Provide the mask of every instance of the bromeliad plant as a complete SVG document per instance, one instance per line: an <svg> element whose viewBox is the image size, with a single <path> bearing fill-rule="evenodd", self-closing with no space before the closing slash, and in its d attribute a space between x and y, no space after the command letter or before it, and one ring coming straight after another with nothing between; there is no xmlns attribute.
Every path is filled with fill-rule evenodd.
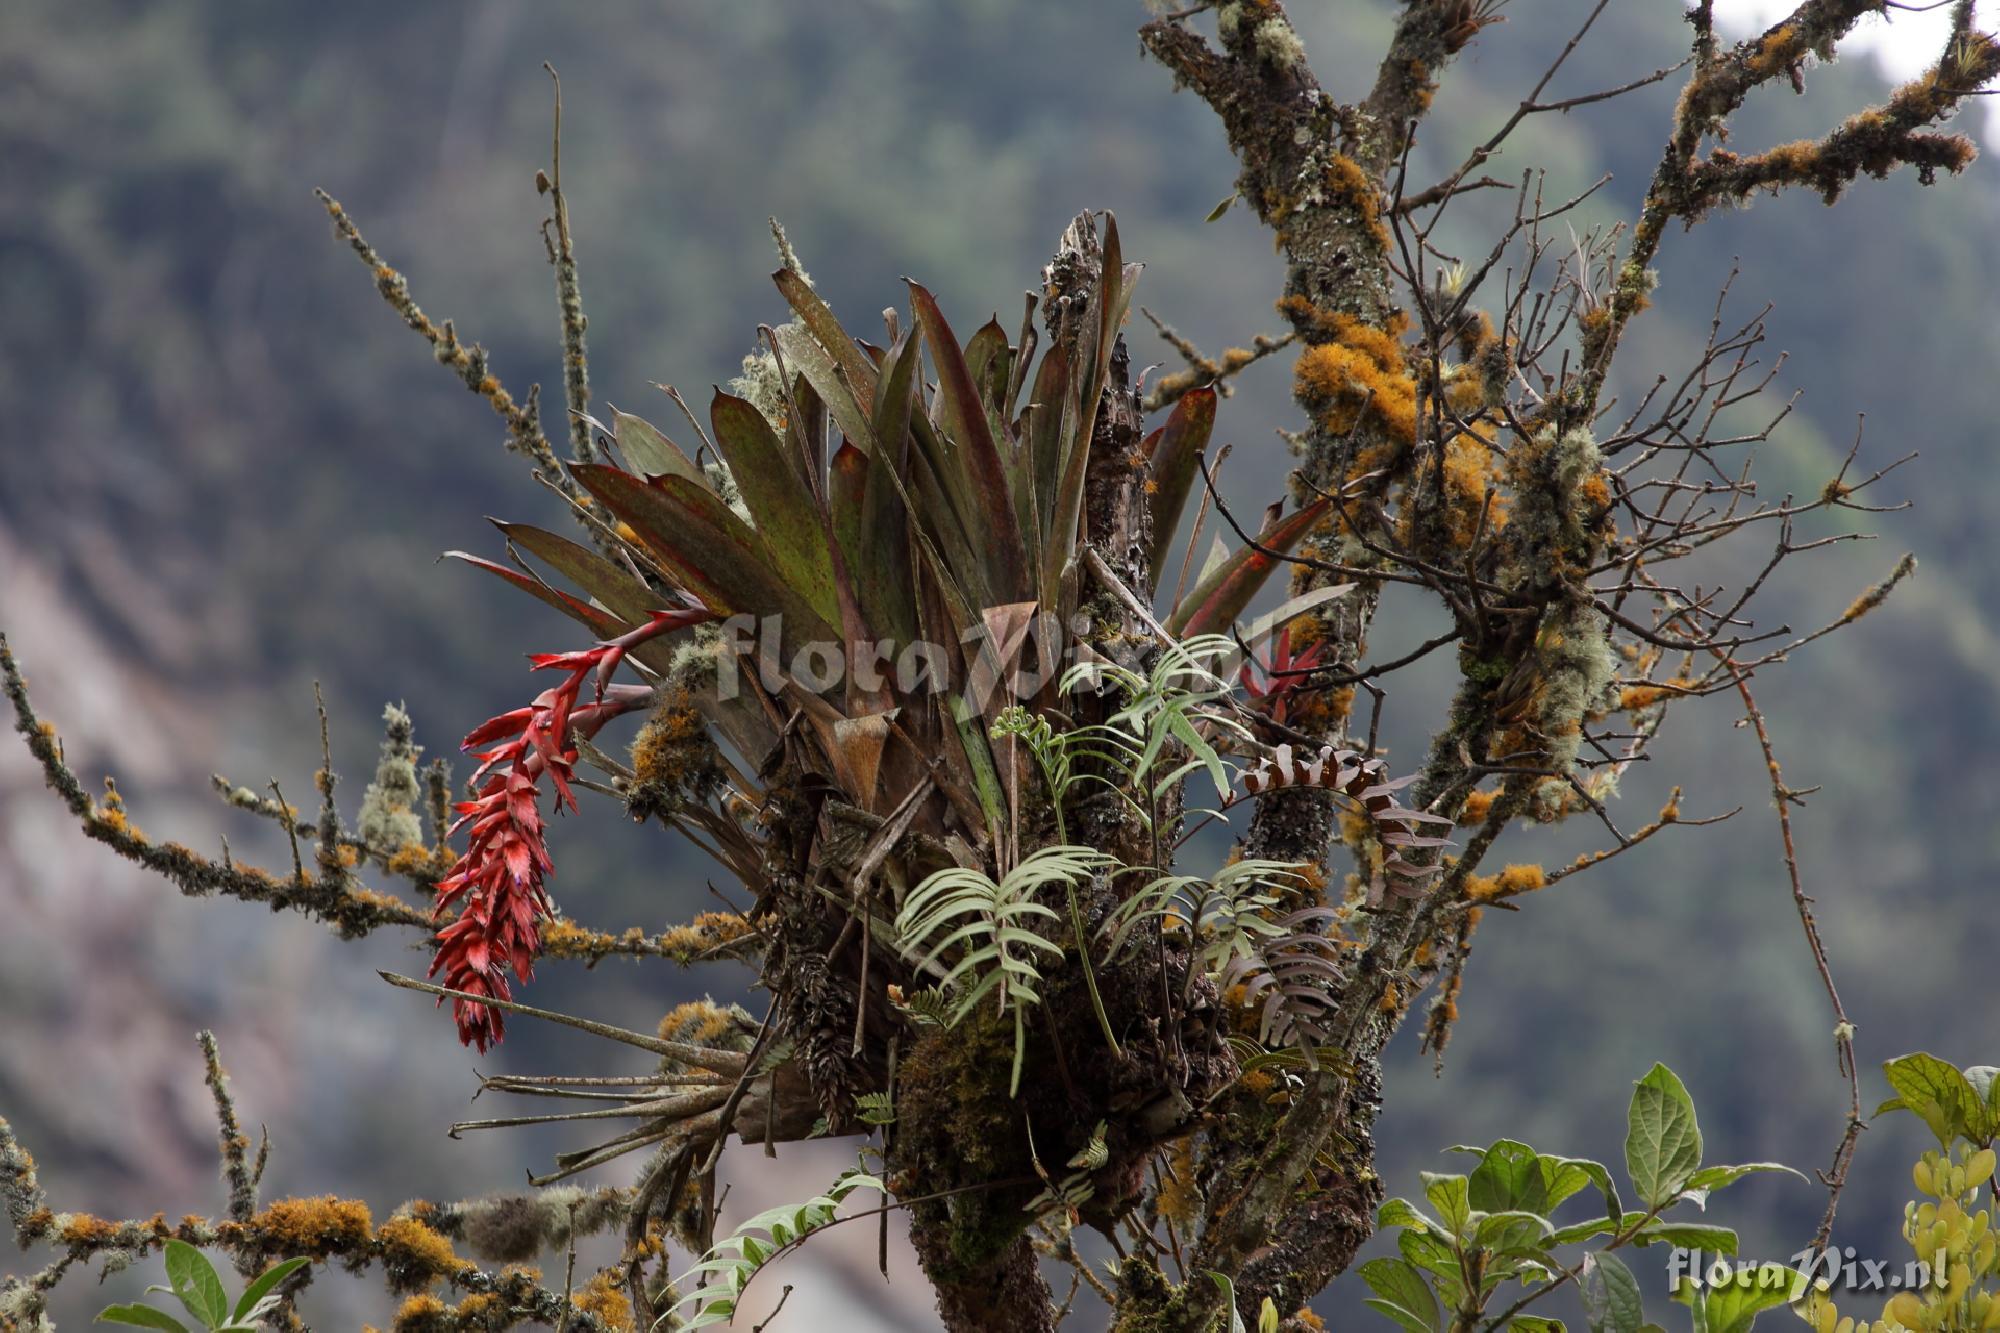
<svg viewBox="0 0 2000 1333"><path fill-rule="evenodd" d="M714 401L693 449L631 413L610 411L590 459L562 469L590 545L529 525L501 523L508 563L455 553L581 622L599 646L532 659L564 683L466 737L481 759L476 798L459 806L469 845L438 885L437 959L464 1041L486 1049L543 939L556 930L538 797L544 775L571 809L578 759L603 767L633 813L674 824L742 880L774 1007L761 1030L740 1029L729 1058L681 1050L625 1112L639 1128L564 1157L547 1181L639 1148L655 1149L647 1179L669 1199L709 1172L721 1136L778 1137L891 1126L890 1181L906 1197L973 1191L992 1222L978 1265L1009 1251L1031 1219L1037 1165L1028 1125L1073 1139L1072 1127L1121 1122L1092 1172L1110 1180L1146 1161L1266 1046L1298 1046L1315 1065L1330 1035L1318 1021L1339 978L1344 895L1285 864L1241 861L1206 883L1172 868L1189 831L1185 783L1198 774L1215 788L1214 818L1261 790L1313 785L1349 802L1376 855L1361 897L1416 892L1438 867L1396 851L1441 846L1423 827L1448 821L1398 805L1376 759L1329 746L1298 763L1282 719L1234 682L1238 621L1280 562L1330 512L1330 496L1268 519L1257 537L1218 559L1156 620L1149 610L1214 424L1215 390L1186 392L1159 428L1145 435L1120 330L1139 267L1123 263L1115 221L1072 225L1014 339L992 321L962 344L927 290L912 283L907 322L891 314L880 347L851 336L790 260L774 277L794 316ZM909 1128L905 1101L945 1097L925 1125L984 1116L998 1165L975 1166ZM690 1080L755 1070L763 1122ZM625 764L593 743L614 716L653 708ZM1247 631L1252 639L1347 590L1332 587ZM1092 1193L1101 1221L1132 1205L1128 1187ZM694 1207L686 1235L703 1245L714 1218ZM1194 917L1169 921L1173 895L1194 895ZM889 996L927 994L926 1022Z"/></svg>

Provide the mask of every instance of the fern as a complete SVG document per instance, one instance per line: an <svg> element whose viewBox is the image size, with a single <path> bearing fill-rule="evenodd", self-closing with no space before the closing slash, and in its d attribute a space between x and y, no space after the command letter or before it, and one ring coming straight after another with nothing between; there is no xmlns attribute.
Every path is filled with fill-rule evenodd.
<svg viewBox="0 0 2000 1333"><path fill-rule="evenodd" d="M730 1236L714 1244L699 1261L675 1282L683 1287L695 1278L707 1283L684 1295L654 1327L670 1326L690 1330L729 1322L733 1318L738 1300L751 1278L775 1256L837 1221L840 1204L854 1191L869 1188L887 1196L887 1189L880 1179L857 1168L844 1172L826 1192L801 1204L783 1205L746 1219ZM695 1309L675 1324L676 1313L691 1304Z"/></svg>
<svg viewBox="0 0 2000 1333"><path fill-rule="evenodd" d="M1317 1053L1330 1035L1323 1023L1335 1007L1338 982L1342 979L1338 944L1319 928L1338 914L1328 907L1306 907L1267 922L1274 930L1246 937L1255 947L1230 962L1219 980L1224 991L1241 984L1244 1005L1260 1003L1259 1036L1264 1045L1292 1045L1301 1051L1310 1067L1318 1067Z"/></svg>
<svg viewBox="0 0 2000 1333"><path fill-rule="evenodd" d="M1239 652L1235 642L1220 635L1202 635L1165 645L1147 673L1105 661L1084 662L1066 672L1060 687L1067 692L1089 687L1116 690L1122 704L1093 736L1114 756L1124 777L1148 796L1146 805L1126 799L1150 825L1150 807L1195 770L1206 771L1221 799L1226 799L1232 787L1229 770L1215 742L1216 738L1247 739L1251 733L1222 704L1233 699L1233 686L1209 665ZM1187 758L1163 771L1156 771L1174 742L1186 751Z"/></svg>
<svg viewBox="0 0 2000 1333"><path fill-rule="evenodd" d="M1051 1215L1060 1213L1068 1226L1075 1226L1077 1210L1095 1194L1091 1177L1109 1162L1109 1150L1105 1137L1108 1122L1099 1119L1087 1144L1065 1163L1070 1169L1058 1182L1043 1165L1034 1147L1032 1129L1029 1134L1032 1163L1045 1188L1025 1204L1023 1209L1040 1222Z"/></svg>
<svg viewBox="0 0 2000 1333"><path fill-rule="evenodd" d="M1218 973L1233 957L1254 955L1253 937L1280 933L1267 916L1281 904L1283 891L1303 882L1297 864L1248 858L1225 865L1210 879L1189 875L1157 876L1118 908L1104 924L1110 957L1115 958L1129 945L1133 931L1144 921L1161 917L1186 923L1194 935L1200 969Z"/></svg>
<svg viewBox="0 0 2000 1333"><path fill-rule="evenodd" d="M940 985L956 994L950 1022L959 1023L990 995L1002 1013L1012 1011L1015 1027L1015 1047L1009 1094L1017 1093L1025 1048L1025 1009L1040 1000L1037 953L1061 958L1063 949L1033 928L1039 919L1062 920L1058 913L1035 899L1040 890L1059 883L1070 896L1073 924L1080 920L1074 895L1076 886L1114 862L1108 854L1081 846L1060 845L1036 850L997 882L980 871L954 867L931 874L912 891L894 923L905 958L916 958L919 972L937 966L946 953L956 950L958 955ZM1099 1003L1099 1018L1109 1027Z"/></svg>

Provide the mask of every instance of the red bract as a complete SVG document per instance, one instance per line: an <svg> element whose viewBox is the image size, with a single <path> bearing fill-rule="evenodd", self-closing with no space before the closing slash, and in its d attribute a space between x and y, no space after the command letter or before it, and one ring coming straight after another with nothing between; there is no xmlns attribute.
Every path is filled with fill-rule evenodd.
<svg viewBox="0 0 2000 1333"><path fill-rule="evenodd" d="M539 809L539 779L547 773L555 783L559 805L578 808L568 781L577 752L575 736L592 737L614 717L649 705L653 692L645 686L609 684L610 677L631 648L653 637L712 618L706 610L690 607L655 613L647 625L585 651L532 656L531 669L567 671L565 682L539 695L531 705L492 718L467 735L461 748L479 752L473 799L459 803L451 834L469 828L467 848L437 886L434 919L457 902L459 914L436 933L430 975L443 974L445 985L469 996L511 998L507 973L526 983L541 945L540 923L554 912L545 881L553 871ZM483 1052L504 1036L503 1012L474 999L454 999L454 1015L461 1041ZM578 704L584 680L596 676L591 703Z"/></svg>
<svg viewBox="0 0 2000 1333"><path fill-rule="evenodd" d="M1239 678L1254 705L1280 724L1286 723L1291 699L1308 685L1309 677L1302 674L1321 664L1325 648L1324 643L1315 643L1295 656L1291 651L1289 626L1280 632L1272 644L1270 665L1267 669L1250 656L1241 667Z"/></svg>

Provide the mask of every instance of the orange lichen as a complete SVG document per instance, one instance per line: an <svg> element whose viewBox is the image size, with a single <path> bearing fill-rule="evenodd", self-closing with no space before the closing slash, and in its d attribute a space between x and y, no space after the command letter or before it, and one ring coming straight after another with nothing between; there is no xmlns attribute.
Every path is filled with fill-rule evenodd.
<svg viewBox="0 0 2000 1333"><path fill-rule="evenodd" d="M393 1333L431 1333L435 1330L443 1330L452 1327L449 1313L444 1303L435 1296L421 1294L409 1297L399 1308L392 1324Z"/></svg>
<svg viewBox="0 0 2000 1333"><path fill-rule="evenodd" d="M1803 38L1796 24L1784 24L1774 29L1753 47L1745 60L1745 68L1756 79L1765 79L1789 67L1803 57L1805 49Z"/></svg>
<svg viewBox="0 0 2000 1333"><path fill-rule="evenodd" d="M1457 822L1461 827L1484 823L1494 802L1499 797L1500 792L1475 790L1467 795L1461 807Z"/></svg>
<svg viewBox="0 0 2000 1333"><path fill-rule="evenodd" d="M1345 314L1333 317L1333 341L1311 346L1302 354L1295 368L1295 393L1323 430L1341 435L1355 428L1365 417L1375 422L1384 434L1403 445L1415 441L1418 403L1416 383L1408 373L1400 341L1387 330L1371 327Z"/></svg>
<svg viewBox="0 0 2000 1333"><path fill-rule="evenodd" d="M1353 208L1361 224L1382 253L1388 253L1391 248L1391 239L1380 218L1380 204L1375 184L1366 171L1350 157L1336 153L1327 161L1324 174L1324 184L1327 191Z"/></svg>
<svg viewBox="0 0 2000 1333"><path fill-rule="evenodd" d="M1476 901L1488 901L1515 896L1540 889L1547 884L1547 873L1540 865L1526 864L1509 864L1497 874L1489 876L1471 875L1465 881L1465 896Z"/></svg>
<svg viewBox="0 0 2000 1333"><path fill-rule="evenodd" d="M1602 472L1591 474L1577 485L1577 496L1597 514L1608 511L1611 506L1612 500L1608 481Z"/></svg>
<svg viewBox="0 0 2000 1333"><path fill-rule="evenodd" d="M1195 1167L1192 1136L1178 1139L1167 1148L1156 1199L1159 1213L1175 1226L1185 1229L1193 1226L1200 1215L1200 1196L1195 1184Z"/></svg>
<svg viewBox="0 0 2000 1333"><path fill-rule="evenodd" d="M1620 691L1618 709L1625 711L1638 711L1651 707L1664 700L1681 696L1695 687L1695 682L1685 676L1677 676L1667 681L1628 686Z"/></svg>
<svg viewBox="0 0 2000 1333"><path fill-rule="evenodd" d="M464 1264L447 1238L413 1217L398 1217L384 1223L376 1234L392 1289L406 1291L427 1288L440 1278L456 1273Z"/></svg>
<svg viewBox="0 0 2000 1333"><path fill-rule="evenodd" d="M505 1301L496 1293L474 1293L463 1298L452 1312L462 1326L500 1326L496 1320L505 1308Z"/></svg>
<svg viewBox="0 0 2000 1333"><path fill-rule="evenodd" d="M59 1220L58 1236L66 1244L74 1246L88 1246L105 1244L116 1234L118 1228L116 1223L87 1213L63 1214Z"/></svg>
<svg viewBox="0 0 2000 1333"><path fill-rule="evenodd" d="M267 1237L271 1248L288 1256L305 1255L323 1258L335 1253L350 1253L369 1243L373 1221L366 1203L327 1196L276 1201L253 1219L252 1225Z"/></svg>
<svg viewBox="0 0 2000 1333"><path fill-rule="evenodd" d="M1443 492L1441 510L1446 536L1456 550L1470 549L1483 524L1489 533L1505 525L1508 512L1507 499L1492 490L1498 471L1490 440L1472 431L1460 432L1447 442L1442 462Z"/></svg>
<svg viewBox="0 0 2000 1333"><path fill-rule="evenodd" d="M670 1010L657 1027L661 1039L700 1044L714 1043L730 1033L735 1026L735 1019L730 1011L706 999L683 1002Z"/></svg>
<svg viewBox="0 0 2000 1333"><path fill-rule="evenodd" d="M389 873L409 877L420 876L434 867L434 856L431 850L418 843L406 843L397 849L388 859L385 864Z"/></svg>
<svg viewBox="0 0 2000 1333"><path fill-rule="evenodd" d="M630 1301L619 1287L614 1274L600 1271L573 1299L573 1304L579 1309L595 1317L607 1328L617 1333L625 1333L634 1327Z"/></svg>

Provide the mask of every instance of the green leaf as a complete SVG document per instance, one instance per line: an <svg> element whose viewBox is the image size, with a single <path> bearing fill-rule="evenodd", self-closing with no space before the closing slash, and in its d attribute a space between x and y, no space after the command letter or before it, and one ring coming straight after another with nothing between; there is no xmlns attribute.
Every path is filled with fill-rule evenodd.
<svg viewBox="0 0 2000 1333"><path fill-rule="evenodd" d="M452 550L444 553L443 558L457 560L495 575L587 626L600 638L615 638L631 627L609 613L518 570L463 551Z"/></svg>
<svg viewBox="0 0 2000 1333"><path fill-rule="evenodd" d="M1469 1176L1469 1197L1472 1208L1494 1213L1513 1210L1541 1213L1548 1209L1547 1182L1539 1155L1528 1145L1516 1141L1501 1139L1482 1152L1480 1164Z"/></svg>
<svg viewBox="0 0 2000 1333"><path fill-rule="evenodd" d="M1417 1267L1431 1274L1439 1294L1446 1304L1455 1306L1462 1287L1462 1273L1457 1252L1442 1232L1426 1232L1406 1229L1398 1236L1398 1247L1404 1258Z"/></svg>
<svg viewBox="0 0 2000 1333"><path fill-rule="evenodd" d="M1988 1137L1986 1104L1963 1073L1947 1062L1925 1052L1916 1052L1884 1062L1884 1073L1901 1100L1901 1108L1915 1113L1931 1130L1945 1148L1955 1137L1962 1136L1982 1142Z"/></svg>
<svg viewBox="0 0 2000 1333"><path fill-rule="evenodd" d="M1784 1164L1764 1162L1735 1165L1718 1165L1700 1169L1687 1181L1687 1193L1699 1202L1705 1202L1706 1195L1717 1189L1725 1188L1750 1174L1779 1172L1792 1175L1802 1180L1807 1179L1800 1172Z"/></svg>
<svg viewBox="0 0 2000 1333"><path fill-rule="evenodd" d="M1228 1276L1213 1270L1208 1270L1208 1276L1222 1292L1227 1312L1229 1333L1247 1333L1246 1326L1237 1307L1234 1283Z"/></svg>
<svg viewBox="0 0 2000 1333"><path fill-rule="evenodd" d="M1739 1240L1736 1231L1723 1226L1699 1223L1665 1222L1656 1220L1639 1229L1634 1235L1632 1243L1642 1246L1663 1243L1711 1254L1732 1255L1738 1254ZM1633 1215L1627 1222L1636 1222L1639 1215Z"/></svg>
<svg viewBox="0 0 2000 1333"><path fill-rule="evenodd" d="M631 628L646 624L652 612L671 604L626 571L597 552L568 539L535 526L491 520L512 545L519 547L569 580ZM653 648L657 660L648 663L662 669L672 660L672 645L642 645L642 649Z"/></svg>
<svg viewBox="0 0 2000 1333"><path fill-rule="evenodd" d="M876 367L845 331L832 311L807 282L790 268L781 268L771 275L775 284L805 326L832 357L848 381L857 400L871 400L875 393L878 373Z"/></svg>
<svg viewBox="0 0 2000 1333"><path fill-rule="evenodd" d="M1224 216L1239 196L1239 192L1232 192L1216 204L1206 216L1204 221L1212 223Z"/></svg>
<svg viewBox="0 0 2000 1333"><path fill-rule="evenodd" d="M870 438L870 424L863 405L857 402L852 391L839 372L834 358L803 323L788 323L771 330L788 371L803 376L813 392L823 402L846 441L865 449Z"/></svg>
<svg viewBox="0 0 2000 1333"><path fill-rule="evenodd" d="M1583 1188L1577 1178L1597 1187L1604 1201L1608 1218L1616 1219L1622 1216L1622 1205L1614 1182L1605 1166L1595 1160L1545 1156L1541 1160L1548 1175L1548 1211Z"/></svg>
<svg viewBox="0 0 2000 1333"><path fill-rule="evenodd" d="M1637 1280L1621 1259L1607 1251L1585 1256L1581 1295L1591 1333L1637 1333L1644 1322L1643 1301Z"/></svg>
<svg viewBox="0 0 2000 1333"><path fill-rule="evenodd" d="M1780 1264L1766 1262L1752 1272L1740 1274L1724 1285L1705 1288L1703 1299L1705 1333L1747 1333L1760 1312L1791 1302L1795 1293L1803 1294L1802 1275Z"/></svg>
<svg viewBox="0 0 2000 1333"><path fill-rule="evenodd" d="M1425 1172L1420 1174L1427 1197L1437 1210L1447 1229L1454 1235L1463 1237L1471 1210L1467 1176Z"/></svg>
<svg viewBox="0 0 2000 1333"><path fill-rule="evenodd" d="M230 1306L222 1283L213 1265L201 1251L183 1241L169 1239L165 1246L165 1268L174 1293L190 1314L210 1329L229 1318Z"/></svg>
<svg viewBox="0 0 2000 1333"><path fill-rule="evenodd" d="M171 1333L190 1333L186 1326L172 1316L144 1304L110 1305L97 1315L94 1322L131 1325L167 1331Z"/></svg>
<svg viewBox="0 0 2000 1333"><path fill-rule="evenodd" d="M1643 1203L1650 1209L1663 1206L1681 1192L1700 1166L1702 1145L1693 1105L1681 1081L1664 1064L1657 1064L1637 1083L1628 1114L1628 1131L1625 1148L1627 1171Z"/></svg>
<svg viewBox="0 0 2000 1333"><path fill-rule="evenodd" d="M1426 1216L1407 1199L1398 1197L1387 1200L1378 1210L1378 1226L1383 1227L1403 1227L1427 1230L1441 1230L1438 1225Z"/></svg>
<svg viewBox="0 0 2000 1333"><path fill-rule="evenodd" d="M1509 1328L1515 1333L1565 1333L1565 1326L1561 1320L1538 1316L1522 1315L1509 1320Z"/></svg>
<svg viewBox="0 0 2000 1333"><path fill-rule="evenodd" d="M1620 1218L1599 1217L1588 1221L1558 1228L1548 1239L1548 1244L1552 1247L1591 1239L1598 1235L1616 1232L1620 1229Z"/></svg>
<svg viewBox="0 0 2000 1333"><path fill-rule="evenodd" d="M1256 541L1261 550L1247 546L1228 556L1217 568L1205 574L1170 615L1165 627L1184 638L1206 633L1226 633L1280 563L1279 557L1289 553L1322 518L1330 502L1323 497L1298 510L1267 525Z"/></svg>
<svg viewBox="0 0 2000 1333"><path fill-rule="evenodd" d="M1200 388L1183 395L1173 408L1151 453L1149 477L1154 487L1150 499L1152 543L1149 559L1151 582L1148 591L1156 590L1172 549L1201 455L1210 440L1216 414L1217 394L1213 388Z"/></svg>
<svg viewBox="0 0 2000 1333"><path fill-rule="evenodd" d="M576 464L571 474L613 514L627 522L676 583L719 614L783 615L783 644L787 649L802 642L833 638L828 616L838 616L830 602L824 609L814 606L779 573L764 538L711 493L682 478L668 476L646 483L616 468L598 464Z"/></svg>
<svg viewBox="0 0 2000 1333"><path fill-rule="evenodd" d="M1390 1314L1410 1328L1435 1333L1441 1326L1440 1311L1432 1291L1417 1268L1405 1259L1382 1257L1366 1262L1359 1270L1363 1280L1379 1297L1381 1304L1371 1300L1369 1304Z"/></svg>
<svg viewBox="0 0 2000 1333"><path fill-rule="evenodd" d="M239 1321L248 1321L259 1303L274 1292L282 1282L309 1262L305 1257L297 1257L285 1260L269 1268L251 1282L239 1299L233 1311L233 1318Z"/></svg>
<svg viewBox="0 0 2000 1333"><path fill-rule="evenodd" d="M1540 1252L1554 1231L1552 1224L1536 1213L1518 1210L1490 1213L1479 1221L1474 1233L1473 1242L1477 1247L1505 1255Z"/></svg>
<svg viewBox="0 0 2000 1333"><path fill-rule="evenodd" d="M1978 1140L1981 1144L1989 1143L1996 1135L2000 1135L2000 1069L1992 1066L1971 1066L1962 1071L1973 1090L1981 1113L1977 1118Z"/></svg>
<svg viewBox="0 0 2000 1333"><path fill-rule="evenodd" d="M972 511L963 515L987 569L986 586L1004 602L1016 602L1030 597L1033 591L1006 471L981 397L961 348L932 295L921 285L911 282L912 302L938 374L938 410L945 438L946 467L958 469L962 493L971 501Z"/></svg>

